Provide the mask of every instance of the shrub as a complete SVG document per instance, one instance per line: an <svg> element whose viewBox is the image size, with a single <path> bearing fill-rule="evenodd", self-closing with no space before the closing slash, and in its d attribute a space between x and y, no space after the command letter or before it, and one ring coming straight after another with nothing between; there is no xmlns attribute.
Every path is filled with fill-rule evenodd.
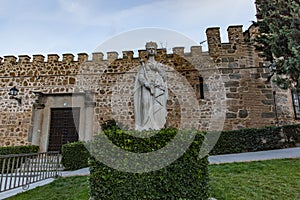
<svg viewBox="0 0 300 200"><path fill-rule="evenodd" d="M27 145L29 146L12 146L4 147L0 147L0 155L19 154L36 153L37 153L39 149L39 146L31 145Z"/></svg>
<svg viewBox="0 0 300 200"><path fill-rule="evenodd" d="M286 140L286 143L288 147L293 147L299 144L300 144L300 124L297 124L293 125L288 125L282 126L282 131L284 136Z"/></svg>
<svg viewBox="0 0 300 200"><path fill-rule="evenodd" d="M79 142L68 143L63 145L62 148L62 163L65 168L65 170L76 170L81 168L88 167L88 160L90 156L90 155L87 149L86 148L84 143L79 141Z"/></svg>
<svg viewBox="0 0 300 200"><path fill-rule="evenodd" d="M114 119L110 119L112 120L108 120L101 124L101 127L102 131L108 130L117 131L115 130L120 130L120 129L117 123Z"/></svg>
<svg viewBox="0 0 300 200"><path fill-rule="evenodd" d="M130 172L126 172L111 168L96 159L98 155L96 154L101 154L96 147L101 146L102 139L101 136L97 136L94 141L90 144L92 148L90 153L94 156L90 161L90 197L93 199L116 199L120 200L125 199L197 199L208 199L208 168L207 170L208 161L206 157L200 159L198 155L203 139L203 134L197 130L194 138L192 138L193 142L185 152L175 161L164 168L153 171L136 173ZM113 144L127 151L138 153L152 152L162 148L171 142L177 133L177 129L163 129L153 136L145 138L141 138L132 136L133 132L131 131L126 132L122 130L108 130L104 131L106 137L108 137ZM188 132L180 138L181 142L185 142L190 132ZM132 163L138 168L140 163ZM144 134L154 134L151 132L144 132ZM125 159L119 162L127 162Z"/></svg>
<svg viewBox="0 0 300 200"><path fill-rule="evenodd" d="M288 125L281 127L267 127L259 129L245 129L230 131L223 131L221 134L217 143L211 151L211 155L224 154L231 153L252 152L265 150L280 149L288 147L293 147L300 142L300 125Z"/></svg>

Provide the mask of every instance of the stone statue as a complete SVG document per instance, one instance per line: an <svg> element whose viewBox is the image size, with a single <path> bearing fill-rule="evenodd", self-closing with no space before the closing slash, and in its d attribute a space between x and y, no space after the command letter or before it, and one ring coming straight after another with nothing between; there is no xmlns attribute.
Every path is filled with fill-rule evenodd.
<svg viewBox="0 0 300 200"><path fill-rule="evenodd" d="M145 64L141 59L141 65L137 74L135 83L134 96L135 120L136 130L142 131L143 130L158 130L164 127L166 120L167 113L166 106L168 95L167 83L166 81L167 77L166 72L162 69L163 65L155 60L157 45L155 42L147 42L146 47L148 60Z"/></svg>

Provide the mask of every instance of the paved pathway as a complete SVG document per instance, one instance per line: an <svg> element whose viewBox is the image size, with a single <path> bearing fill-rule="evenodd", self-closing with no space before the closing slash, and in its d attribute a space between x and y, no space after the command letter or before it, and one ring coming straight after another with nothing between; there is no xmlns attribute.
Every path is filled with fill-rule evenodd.
<svg viewBox="0 0 300 200"><path fill-rule="evenodd" d="M295 147L297 148L292 148L276 150L262 151L258 152L254 152L235 154L218 155L209 157L209 163L212 164L228 163L237 162L246 162L250 161L267 160L273 159L296 158L300 158L300 147ZM84 168L79 170L73 171L65 171L61 173L63 177L87 175L90 173L88 168ZM0 193L0 198L1 200L15 195L19 193L24 192L21 187L16 189L12 190L6 192ZM50 183L56 180L52 178L29 185L29 189L33 189L39 186L42 186Z"/></svg>
<svg viewBox="0 0 300 200"><path fill-rule="evenodd" d="M263 160L279 159L288 158L300 158L300 147L295 147L297 148L291 148L276 150L262 151L256 152L252 152L236 154L230 154L211 156L209 158L209 163L212 164L228 163L237 162L245 162Z"/></svg>

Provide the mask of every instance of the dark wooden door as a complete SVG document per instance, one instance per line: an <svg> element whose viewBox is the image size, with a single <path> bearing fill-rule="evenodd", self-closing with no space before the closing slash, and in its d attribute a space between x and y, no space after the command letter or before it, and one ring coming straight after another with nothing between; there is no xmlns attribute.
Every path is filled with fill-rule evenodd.
<svg viewBox="0 0 300 200"><path fill-rule="evenodd" d="M62 145L67 143L69 142L73 142L78 141L79 115L80 117L80 108L52 108L51 111L50 129L48 151L59 151L61 152Z"/></svg>

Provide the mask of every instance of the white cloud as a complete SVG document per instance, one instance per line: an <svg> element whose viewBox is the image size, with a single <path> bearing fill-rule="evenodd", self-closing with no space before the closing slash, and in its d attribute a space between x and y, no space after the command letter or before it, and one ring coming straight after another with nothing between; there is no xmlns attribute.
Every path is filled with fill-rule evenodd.
<svg viewBox="0 0 300 200"><path fill-rule="evenodd" d="M255 7L254 0L162 0L158 1L148 0L133 0L129 1L117 0L112 1L102 0L61 0L51 1L29 0L24 1L20 0L0 0L0 22L2 26L2 30L0 34L0 55L6 54L37 53L50 50L59 53L67 51L83 51L87 49L94 49L100 42L117 34L139 28L152 27L163 28L177 31L199 42L206 39L205 33L205 29L209 27L217 26L221 27L223 40L226 40L226 32L227 26L235 24L245 24L244 30L250 25L250 21L255 19Z"/></svg>

